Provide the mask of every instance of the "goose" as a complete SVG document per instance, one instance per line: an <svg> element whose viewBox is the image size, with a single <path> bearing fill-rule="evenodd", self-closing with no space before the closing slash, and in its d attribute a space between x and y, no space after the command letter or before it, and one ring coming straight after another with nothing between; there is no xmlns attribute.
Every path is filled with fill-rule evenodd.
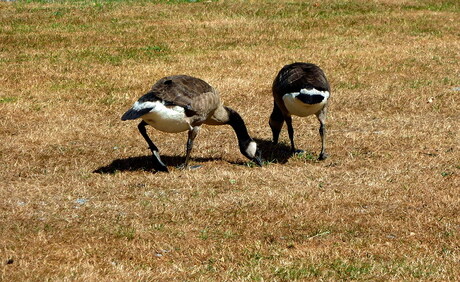
<svg viewBox="0 0 460 282"><path fill-rule="evenodd" d="M296 151L294 140L294 130L292 124L292 116L306 117L315 114L320 123L319 132L321 139L321 150L318 159L323 160L328 157L325 149L326 127L325 123L326 119L328 100L330 96L330 86L326 77L322 69L316 65L311 63L296 62L291 64L286 65L280 70L275 79L272 86L272 92L274 99L274 105L269 121L273 136L273 143L277 145L280 132L284 122L286 122L291 145L291 153L302 152L301 150Z"/></svg>
<svg viewBox="0 0 460 282"><path fill-rule="evenodd" d="M168 168L162 161L157 147L147 134L146 126L149 125L160 131L171 133L176 133L188 131L188 139L186 145L186 154L185 163L180 167L188 168L189 162L194 140L198 133L202 124L215 125L230 125L236 133L238 141L240 152L258 165L262 167L261 153L256 143L249 135L245 124L242 118L236 111L229 107L223 106L218 92L204 80L186 75L175 75L162 78L156 82L150 90L136 101L132 107L123 114L120 120L133 120L139 118L143 119L138 125L138 130L146 141L153 155L153 164L156 171L168 172Z"/></svg>

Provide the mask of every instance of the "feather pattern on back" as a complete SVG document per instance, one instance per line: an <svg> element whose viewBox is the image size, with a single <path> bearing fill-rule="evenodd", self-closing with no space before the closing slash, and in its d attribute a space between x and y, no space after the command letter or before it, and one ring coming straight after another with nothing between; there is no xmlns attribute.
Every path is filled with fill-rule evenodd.
<svg viewBox="0 0 460 282"><path fill-rule="evenodd" d="M293 63L282 68L275 79L273 85L273 92L280 96L282 96L287 93L298 92L302 89L310 89L314 88L320 91L326 91L330 92L330 87L325 75L323 71L317 66L313 64L309 63Z"/></svg>
<svg viewBox="0 0 460 282"><path fill-rule="evenodd" d="M176 75L163 78L156 82L150 91L139 99L139 102L160 100L167 104L180 106L184 108L187 116L197 115L207 117L209 110L217 108L220 104L220 99L216 90L203 80L185 75Z"/></svg>

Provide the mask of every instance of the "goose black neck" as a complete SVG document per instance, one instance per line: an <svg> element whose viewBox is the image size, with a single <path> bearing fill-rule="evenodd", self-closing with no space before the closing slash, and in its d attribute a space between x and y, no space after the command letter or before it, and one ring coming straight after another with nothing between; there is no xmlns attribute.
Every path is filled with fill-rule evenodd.
<svg viewBox="0 0 460 282"><path fill-rule="evenodd" d="M227 123L228 124L233 128L237 136L239 144L245 143L248 141L252 141L252 139L249 135L245 124L244 121L240 115L234 110L228 107L225 107L229 115L229 119Z"/></svg>

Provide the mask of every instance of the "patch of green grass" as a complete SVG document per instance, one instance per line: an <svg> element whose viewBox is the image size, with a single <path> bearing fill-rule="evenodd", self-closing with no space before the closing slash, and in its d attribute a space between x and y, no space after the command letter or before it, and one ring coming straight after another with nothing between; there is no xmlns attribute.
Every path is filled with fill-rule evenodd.
<svg viewBox="0 0 460 282"><path fill-rule="evenodd" d="M151 201L147 200L141 200L140 203L140 205L146 208L151 208L152 204Z"/></svg>
<svg viewBox="0 0 460 282"><path fill-rule="evenodd" d="M403 10L424 10L440 12L460 12L460 2L456 0L448 0L440 1L432 0L430 1L426 1L412 2L408 3L410 4L402 5Z"/></svg>
<svg viewBox="0 0 460 282"><path fill-rule="evenodd" d="M275 266L271 271L274 277L286 281L316 278L339 280L366 280L380 272L383 272L393 276L408 277L419 279L422 278L433 278L442 271L439 267L429 264L425 264L421 263L413 264L406 261L391 261L387 262L363 261L353 260L349 261L342 259L337 259L329 262L326 261L317 263L304 264L297 262L287 266ZM440 251L451 256L451 251L444 248Z"/></svg>
<svg viewBox="0 0 460 282"><path fill-rule="evenodd" d="M206 1L204 0L163 0L161 1L161 0L157 2L164 3L173 4L190 3L197 3Z"/></svg>
<svg viewBox="0 0 460 282"><path fill-rule="evenodd" d="M243 164L246 166L250 168L258 167L258 166L255 162L251 161L247 161Z"/></svg>
<svg viewBox="0 0 460 282"><path fill-rule="evenodd" d="M12 25L13 31L15 33L28 33L35 32L37 31L37 27L29 24L21 23L17 23Z"/></svg>
<svg viewBox="0 0 460 282"><path fill-rule="evenodd" d="M171 4L192 3L196 3L208 1L209 0L24 0L20 2L27 3L58 3L67 5L71 4L86 5L90 5L98 7L101 7L108 4L121 3L162 3ZM217 0L212 0L215 1Z"/></svg>
<svg viewBox="0 0 460 282"><path fill-rule="evenodd" d="M83 23L67 23L57 22L53 22L44 26L43 28L46 29L53 31L66 32L70 32L70 33L74 32L87 31L94 27L91 26L91 25Z"/></svg>
<svg viewBox="0 0 460 282"><path fill-rule="evenodd" d="M431 264L427 264L420 262L416 263L412 263L408 261L404 260L395 260L397 261L389 262L381 266L375 268L381 268L383 272L393 276L398 275L402 275L407 276L418 279L423 278L427 278L434 277L442 271L439 266L435 266Z"/></svg>
<svg viewBox="0 0 460 282"><path fill-rule="evenodd" d="M456 248L446 247L448 246L443 246L439 252L442 256L454 256L456 252L455 249Z"/></svg>
<svg viewBox="0 0 460 282"><path fill-rule="evenodd" d="M0 97L0 103L13 103L17 101L17 97Z"/></svg>
<svg viewBox="0 0 460 282"><path fill-rule="evenodd" d="M311 152L308 152L305 151L297 153L294 155L295 159L305 161L311 161L316 160L317 157Z"/></svg>
<svg viewBox="0 0 460 282"><path fill-rule="evenodd" d="M210 235L208 230L206 229L204 229L200 231L199 237L201 240L205 240L209 239Z"/></svg>
<svg viewBox="0 0 460 282"><path fill-rule="evenodd" d="M323 4L318 4L318 11L316 14L317 17L324 18L330 18L340 16L360 15L376 13L382 10L383 6L378 5L374 2L368 1L369 2L355 1L333 1Z"/></svg>
<svg viewBox="0 0 460 282"><path fill-rule="evenodd" d="M216 261L216 259L210 258L209 258L206 263L206 271L210 272L214 272L217 271L214 265L215 265Z"/></svg>
<svg viewBox="0 0 460 282"><path fill-rule="evenodd" d="M432 24L430 20L431 19L424 19L422 20L418 20L412 23L409 30L411 35L416 36L421 36L430 35L439 36L443 34L443 29L438 26Z"/></svg>
<svg viewBox="0 0 460 282"><path fill-rule="evenodd" d="M117 100L114 96L110 95L106 97L99 100L99 104L100 103L104 105L107 105L108 106L116 103L117 101Z"/></svg>
<svg viewBox="0 0 460 282"><path fill-rule="evenodd" d="M222 234L223 238L228 239L234 238L238 236L239 235L234 232L235 231L230 230L226 230L225 232L224 230L223 236Z"/></svg>
<svg viewBox="0 0 460 282"><path fill-rule="evenodd" d="M150 229L158 231L161 231L165 229L165 225L161 223L154 223L156 224L152 224L150 227Z"/></svg>
<svg viewBox="0 0 460 282"><path fill-rule="evenodd" d="M343 279L359 279L364 275L370 273L373 267L370 263L366 262L350 262L342 260L336 260L329 266L333 272L333 276L337 276Z"/></svg>
<svg viewBox="0 0 460 282"><path fill-rule="evenodd" d="M153 46L149 46L137 48L133 48L132 52L133 56L128 58L135 58L139 56L144 56L148 58L152 58L166 55L169 53L169 49L167 46L161 45L155 45Z"/></svg>
<svg viewBox="0 0 460 282"><path fill-rule="evenodd" d="M441 174L443 177L447 177L453 175L454 173L450 171L445 171L441 172Z"/></svg>
<svg viewBox="0 0 460 282"><path fill-rule="evenodd" d="M84 85L84 83L80 81L72 80L63 80L65 81L60 80L62 81L57 81L53 82L49 88L53 91L69 90L73 89L82 88Z"/></svg>
<svg viewBox="0 0 460 282"><path fill-rule="evenodd" d="M251 265L258 265L261 261L265 259L266 257L259 252L257 251L253 251L255 252L251 252L248 257Z"/></svg>
<svg viewBox="0 0 460 282"><path fill-rule="evenodd" d="M89 48L78 52L72 55L72 59L79 62L86 61L96 61L103 64L120 65L123 61L130 60L147 60L165 56L169 55L169 48L165 46L161 45L155 45L153 46L138 47L116 48L105 48L101 47L97 48Z"/></svg>
<svg viewBox="0 0 460 282"><path fill-rule="evenodd" d="M119 226L116 231L115 235L119 238L125 238L129 240L133 240L135 237L136 231L134 227L126 226Z"/></svg>
<svg viewBox="0 0 460 282"><path fill-rule="evenodd" d="M338 89L357 90L366 88L368 85L363 83L356 80L355 81L339 82L337 83L335 87Z"/></svg>
<svg viewBox="0 0 460 282"><path fill-rule="evenodd" d="M289 280L287 281L302 279L307 278L318 277L322 274L319 268L313 265L306 266L302 266L294 265L295 266L277 267L273 270L274 276L283 280Z"/></svg>
<svg viewBox="0 0 460 282"><path fill-rule="evenodd" d="M31 109L34 111L38 112L42 110L44 107L42 104L33 104L32 106L31 104Z"/></svg>
<svg viewBox="0 0 460 282"><path fill-rule="evenodd" d="M409 87L413 89L417 89L432 85L433 84L432 80L427 79L423 79L419 78L421 79L416 79L409 82Z"/></svg>
<svg viewBox="0 0 460 282"><path fill-rule="evenodd" d="M411 275L411 277L418 279L423 278L427 278L432 277L437 273L440 271L434 265L428 264L416 264L414 265L409 265L405 266L406 271Z"/></svg>

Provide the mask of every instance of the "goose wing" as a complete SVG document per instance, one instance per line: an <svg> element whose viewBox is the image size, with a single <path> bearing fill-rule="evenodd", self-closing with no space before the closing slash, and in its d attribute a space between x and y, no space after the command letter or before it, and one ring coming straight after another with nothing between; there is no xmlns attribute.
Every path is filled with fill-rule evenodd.
<svg viewBox="0 0 460 282"><path fill-rule="evenodd" d="M183 107L187 116L191 116L195 115L206 116L220 105L220 98L218 92L211 86L203 80L201 79L185 75L178 75L174 76L171 76L160 79L157 83L155 83L150 92L154 94L155 97L170 105L175 105Z"/></svg>
<svg viewBox="0 0 460 282"><path fill-rule="evenodd" d="M130 109L122 116L122 120L138 118L152 110L155 102L161 101L165 106L179 106L184 108L186 116L201 115L207 115L208 112L214 110L220 103L219 95L214 89L213 87L201 79L185 75L176 75L162 78L155 83L149 92L144 95L136 102L134 106Z"/></svg>

